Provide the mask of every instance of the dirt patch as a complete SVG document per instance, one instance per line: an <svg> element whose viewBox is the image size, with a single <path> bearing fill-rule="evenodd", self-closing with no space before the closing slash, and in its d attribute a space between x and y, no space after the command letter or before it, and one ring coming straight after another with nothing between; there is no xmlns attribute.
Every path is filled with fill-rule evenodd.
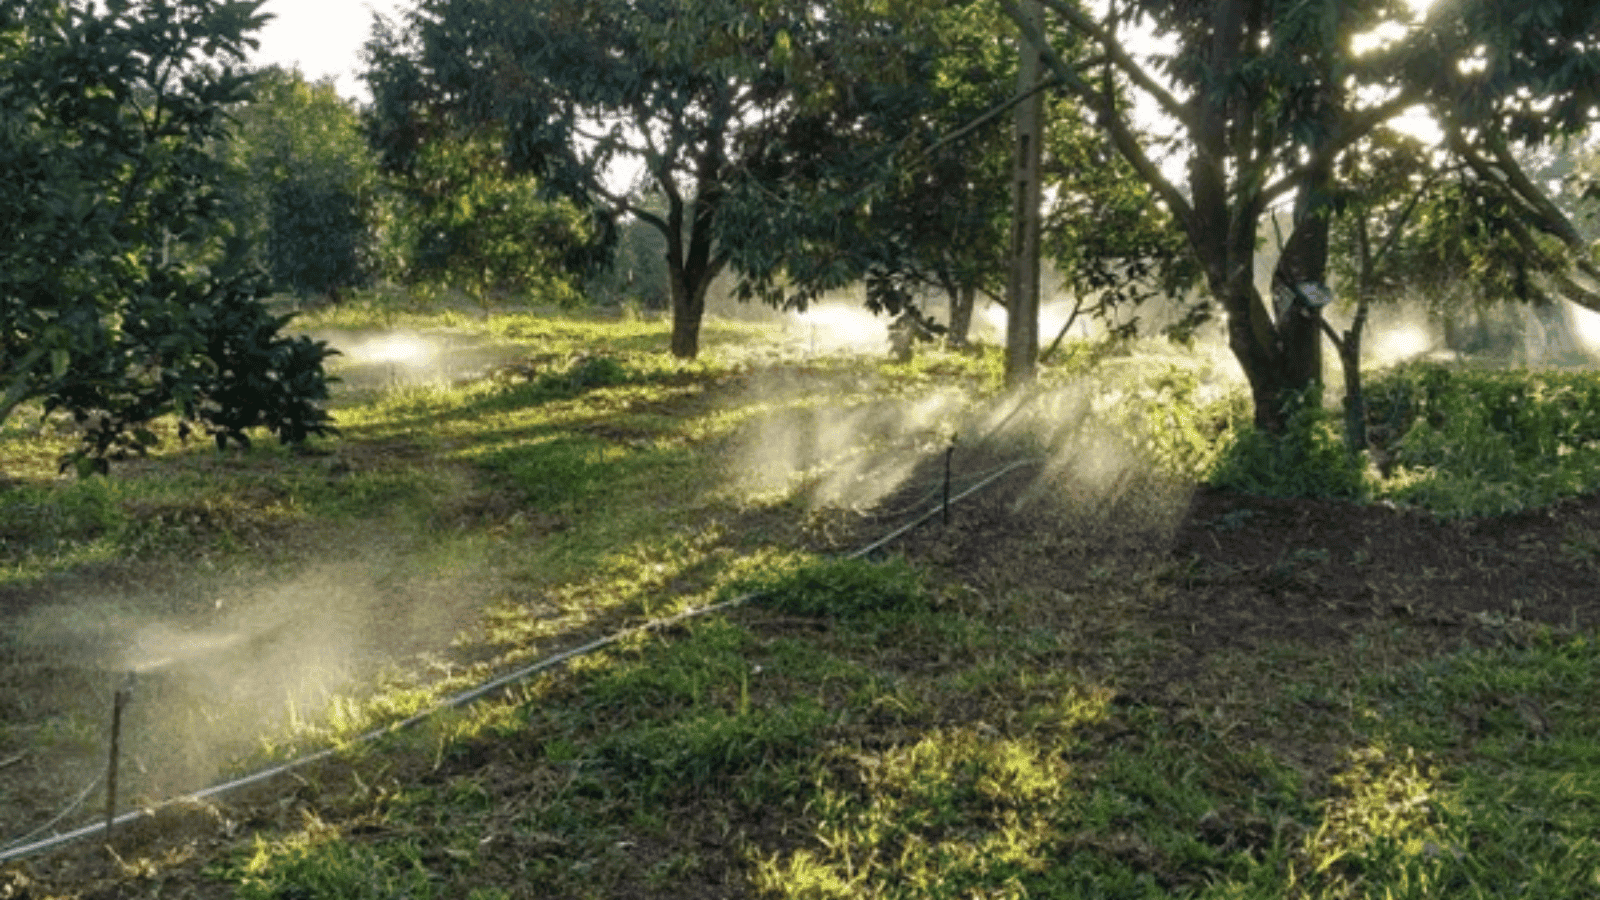
<svg viewBox="0 0 1600 900"><path fill-rule="evenodd" d="M1094 497L1067 479L1040 481L1035 470L1021 470L954 508L950 526L933 523L905 537L901 550L988 594L1019 590L1065 594L1099 585L1127 591L1143 578L1144 610L1150 622L1178 631L1197 656L1282 642L1317 642L1348 637L1355 625L1383 618L1434 631L1445 641L1520 622L1586 630L1600 625L1600 497L1589 495L1514 516L1451 521L1388 504L1260 498L1202 487L1183 492L1156 479L1132 477L1112 491ZM928 471L921 483L936 484L936 472Z"/></svg>

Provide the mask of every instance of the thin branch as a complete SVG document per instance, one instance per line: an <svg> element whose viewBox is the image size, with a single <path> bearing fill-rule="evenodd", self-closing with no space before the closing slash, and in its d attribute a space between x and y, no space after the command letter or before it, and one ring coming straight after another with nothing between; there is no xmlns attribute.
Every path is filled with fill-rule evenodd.
<svg viewBox="0 0 1600 900"><path fill-rule="evenodd" d="M1314 154L1305 164L1297 166L1263 188L1261 194L1264 201L1269 202L1298 186L1305 173L1322 165L1330 164L1339 154L1382 124L1418 102L1418 92L1408 89L1379 105L1353 115L1331 140Z"/></svg>
<svg viewBox="0 0 1600 900"><path fill-rule="evenodd" d="M1076 29L1101 45L1109 57L1132 82L1151 96L1165 112L1192 130L1196 127L1191 108L1180 101L1152 78L1144 68L1131 58L1114 35L1077 8L1063 0L1041 0L1044 6L1055 12ZM1008 2L1001 5L1011 6Z"/></svg>
<svg viewBox="0 0 1600 900"><path fill-rule="evenodd" d="M1167 179L1150 159L1127 123L1107 100L1091 87L1055 53L1044 34L1032 25L1012 0L999 0L1001 7L1018 26L1025 38L1037 48L1063 85L1098 114L1098 124L1106 130L1118 150L1148 185L1160 195L1173 214L1188 226L1192 218L1192 208L1181 192Z"/></svg>
<svg viewBox="0 0 1600 900"><path fill-rule="evenodd" d="M1342 336L1336 330L1325 318L1318 316L1317 320L1323 332L1330 340L1341 355L1342 358L1346 353L1346 346Z"/></svg>
<svg viewBox="0 0 1600 900"><path fill-rule="evenodd" d="M1560 241L1568 251L1567 260L1574 268L1590 278L1600 281L1600 270L1588 256L1589 248L1564 215L1528 178L1502 141L1489 136L1496 159L1493 164L1472 148L1465 139L1458 126L1452 124L1446 132L1450 145L1482 181L1501 186L1536 228ZM1524 248L1538 257L1545 256L1526 233L1524 222L1514 217L1511 221L1513 235ZM1593 302L1600 304L1600 294L1565 277L1565 284L1586 299L1577 302L1587 306ZM1590 307L1600 310L1600 305Z"/></svg>
<svg viewBox="0 0 1600 900"><path fill-rule="evenodd" d="M1382 262L1393 249L1408 220L1422 198L1435 184L1440 176L1437 172L1430 175L1418 188L1391 224L1383 245L1369 260L1374 267ZM1363 244L1365 244L1364 229L1363 225Z"/></svg>
<svg viewBox="0 0 1600 900"><path fill-rule="evenodd" d="M1493 132L1486 136L1495 159L1506 176L1506 182L1537 214L1537 222L1541 228L1559 239L1570 248L1581 250L1587 249L1584 240L1566 216L1549 198L1546 193L1533 184L1506 145L1503 135Z"/></svg>
<svg viewBox="0 0 1600 900"><path fill-rule="evenodd" d="M948 134L943 136L922 151L921 156L928 156L945 145L957 142L976 130L1040 92L1064 86L1064 82L1059 77L1042 81L1031 89L1014 96L985 112L978 117Z"/></svg>

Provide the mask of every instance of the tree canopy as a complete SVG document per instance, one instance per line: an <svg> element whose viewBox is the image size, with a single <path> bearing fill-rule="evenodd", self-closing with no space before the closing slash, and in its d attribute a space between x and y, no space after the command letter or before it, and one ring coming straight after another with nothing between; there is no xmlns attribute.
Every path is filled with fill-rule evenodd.
<svg viewBox="0 0 1600 900"><path fill-rule="evenodd" d="M289 442L333 430L320 402L326 396L325 345L280 333L284 320L272 315L260 299L268 286L245 258L219 250L225 241L226 175L213 147L225 137L228 110L247 99L252 77L234 67L263 18L254 0L154 0L139 3L28 2L0 4L0 164L7 173L0 189L0 384L0 421L28 400L71 413L84 429L86 445L76 457L85 471L103 468L105 455L150 445L155 439L144 423L167 412L225 442L247 442L246 429L262 425Z"/></svg>
<svg viewBox="0 0 1600 900"><path fill-rule="evenodd" d="M672 353L695 356L707 287L742 252L744 266L765 265L756 255L763 239L786 222L769 189L802 162L773 142L794 141L807 127L826 140L832 110L870 108L876 116L907 94L923 90L911 75L917 64L899 35L916 24L914 3L904 16L885 16L871 4L838 4L600 0L530 4L496 0L426 0L399 31L378 29L372 79L385 149L401 158L425 142L427 123L448 120L452 127L497 130L504 135L505 158L515 171L533 173L546 190L570 198L609 223L632 218L662 234L673 313ZM864 210L863 197L834 194L835 211L848 204Z"/></svg>
<svg viewBox="0 0 1600 900"><path fill-rule="evenodd" d="M235 122L225 146L225 156L234 169L238 207L230 216L236 230L232 238L256 264L270 273L274 289L302 294L329 294L365 283L375 272L379 187L378 168L355 107L338 96L331 79L311 84L298 72L271 67L256 74L251 98L231 113Z"/></svg>
<svg viewBox="0 0 1600 900"><path fill-rule="evenodd" d="M1448 148L1486 184L1495 183L1520 210L1524 251L1538 250L1537 231L1566 249L1538 263L1578 299L1585 290L1569 273L1593 266L1536 186L1522 176L1507 148L1507 140L1538 141L1593 121L1600 14L1589 3L1476 0L1437 4L1427 18L1415 22L1406 4L1377 0L1366 2L1259 0L1118 4L1098 18L1066 0L1043 0L1057 25L1090 44L1116 77L1097 80L1052 49L1048 35L1036 31L1029 37L1044 49L1063 88L1082 102L1131 166L1171 212L1203 272L1208 293L1227 315L1229 343L1252 388L1257 422L1272 430L1282 425L1287 408L1320 378L1320 310L1304 288L1325 281L1337 159L1373 129L1421 103L1431 108L1446 130ZM1139 93L1177 125L1173 138L1190 151L1183 183L1171 180L1160 164L1163 145L1136 130L1130 106L1119 101L1118 87ZM1267 209L1284 201L1294 204L1293 226L1277 265L1270 305L1254 283L1258 228ZM1402 25L1405 37L1378 51L1358 55L1352 41L1386 22ZM1137 29L1154 30L1172 50L1135 55L1128 42ZM1013 2L1000 0L1015 21L1022 18Z"/></svg>

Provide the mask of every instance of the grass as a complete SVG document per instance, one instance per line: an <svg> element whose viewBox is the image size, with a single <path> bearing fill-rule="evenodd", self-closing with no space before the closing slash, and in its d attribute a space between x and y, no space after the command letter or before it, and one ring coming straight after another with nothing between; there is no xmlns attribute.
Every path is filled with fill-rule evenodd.
<svg viewBox="0 0 1600 900"><path fill-rule="evenodd" d="M288 593L330 654L357 674L313 696L277 692L271 725L217 749L235 770L353 737L509 668L653 616L758 590L754 603L626 639L299 775L224 836L178 850L124 846L114 894L153 897L188 887L246 898L747 896L758 897L1514 897L1600 892L1599 655L1593 635L1501 621L1490 645L1438 647L1397 625L1337 646L1287 645L1213 659L1177 693L1151 693L1142 679L1179 641L1147 624L1175 583L1156 561L1088 556L1076 582L983 590L929 560L841 561L830 553L877 526L805 503L807 489L851 456L820 441L788 458L788 481L753 494L729 470L775 417L818 423L851 411L887 450L945 440L920 421L884 419L875 403L948 388L970 406L941 407L974 446L994 420L998 355L923 354L910 366L819 358L764 366L754 326L713 324L701 362L666 361L662 326L505 314L487 318L352 304L304 321L308 327L466 330L546 362L473 380L349 389L337 410L345 437L301 458L272 447L233 454L169 445L107 480L55 481L40 467L56 435L9 431L0 455L22 483L0 493L0 589L30 596L100 571L105 585L203 560L214 574L116 601L129 619L173 615L209 627L275 604L279 582L317 586ZM1201 409L1202 379L1174 368L1119 387L1130 444L1182 474L1214 465L1216 427L1173 410ZM0 750L97 761L98 707L40 693L27 721L9 717ZM1019 414L1030 450L1090 420L1086 404L1055 399ZM45 652L16 630L7 682L20 687ZM377 638L432 643L358 666L358 651ZM994 585L1051 548L1015 538ZM50 896L89 896L106 884L62 874ZM190 685L179 699L202 720L222 701ZM345 618L310 615L345 595L362 598ZM152 719L129 742L148 741L171 721ZM312 657L290 654L273 665L298 671ZM39 876L1 872L0 890ZM224 612L195 610L226 593Z"/></svg>

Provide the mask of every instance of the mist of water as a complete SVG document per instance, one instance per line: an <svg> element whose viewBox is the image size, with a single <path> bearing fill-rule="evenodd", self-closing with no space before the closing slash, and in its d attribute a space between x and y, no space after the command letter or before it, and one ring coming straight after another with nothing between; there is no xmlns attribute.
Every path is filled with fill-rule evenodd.
<svg viewBox="0 0 1600 900"><path fill-rule="evenodd" d="M1024 457L1037 460L1035 483L1019 495L1018 504L1044 502L1092 516L1118 515L1168 523L1187 500L1186 488L1156 474L1138 449L1137 436L1125 432L1128 417L1119 415L1118 403L1131 402L1131 389L1113 387L1111 383L1141 377L1141 367L1171 365L1176 354L1107 367L1106 376L1001 396L976 396L947 386L912 396L896 396L896 387L864 381L804 384L791 381L739 403L759 403L771 411L743 429L728 462L734 491L749 496L798 497L812 507L872 508L890 500L926 496L938 479L938 461L949 452L957 478L973 477L1003 462ZM930 480L919 488L912 478Z"/></svg>
<svg viewBox="0 0 1600 900"><path fill-rule="evenodd" d="M519 355L516 347L488 343L482 338L468 333L443 330L424 332L399 330L378 332L338 331L318 332L312 336L326 341L340 353L330 360L330 370L348 386L357 390L444 383L481 374L490 367L513 360Z"/></svg>
<svg viewBox="0 0 1600 900"><path fill-rule="evenodd" d="M198 574L174 590L178 598L135 588L117 596L78 596L66 605L36 608L16 627L34 653L57 647L66 671L103 672L107 706L112 689L131 684L133 696L123 716L123 805L155 802L212 784L266 744L310 749L327 742L329 699L365 696L378 673L468 628L491 589L481 574L408 574L404 550L374 542L345 546L346 560L310 564L286 576L257 571L212 579ZM101 697L76 697L74 704L98 711Z"/></svg>
<svg viewBox="0 0 1600 900"><path fill-rule="evenodd" d="M789 313L785 320L785 330L790 343L809 355L826 355L842 353L873 353L882 351L888 346L889 318L871 312L859 303L835 302L822 302L811 305L805 312Z"/></svg>

